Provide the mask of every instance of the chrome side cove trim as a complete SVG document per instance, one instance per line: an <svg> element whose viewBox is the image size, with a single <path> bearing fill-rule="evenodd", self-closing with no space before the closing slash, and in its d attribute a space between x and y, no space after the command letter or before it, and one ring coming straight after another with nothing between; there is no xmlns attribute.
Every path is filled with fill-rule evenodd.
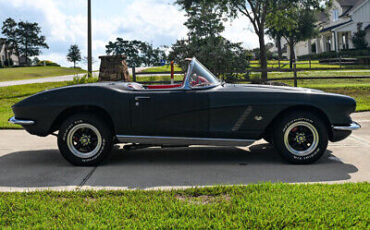
<svg viewBox="0 0 370 230"><path fill-rule="evenodd" d="M359 123L353 122L352 121L351 125L347 126L333 126L333 129L337 130L352 131L357 130L361 128L361 125L357 124Z"/></svg>
<svg viewBox="0 0 370 230"><path fill-rule="evenodd" d="M19 120L14 117L11 117L8 121L9 123L19 125L31 125L35 124L35 121L29 120Z"/></svg>
<svg viewBox="0 0 370 230"><path fill-rule="evenodd" d="M214 138L204 138L182 137L177 137L155 136L142 136L120 135L116 136L120 143L131 143L150 144L154 144L163 145L167 144L176 145L201 145L224 146L248 146L254 143L256 140L244 139L236 139Z"/></svg>

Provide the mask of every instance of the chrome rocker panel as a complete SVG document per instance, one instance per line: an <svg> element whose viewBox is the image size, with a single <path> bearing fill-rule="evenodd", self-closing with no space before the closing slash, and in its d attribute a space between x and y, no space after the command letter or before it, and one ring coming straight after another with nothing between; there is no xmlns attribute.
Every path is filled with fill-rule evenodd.
<svg viewBox="0 0 370 230"><path fill-rule="evenodd" d="M167 145L201 145L224 146L248 146L254 143L257 140L241 139L235 139L213 138L204 138L182 137L177 137L155 136L141 136L121 135L117 135L117 140L121 143L137 143L144 144Z"/></svg>
<svg viewBox="0 0 370 230"><path fill-rule="evenodd" d="M19 125L31 125L35 124L35 121L29 120L20 120L16 119L14 116L12 117L8 120L9 123Z"/></svg>
<svg viewBox="0 0 370 230"><path fill-rule="evenodd" d="M352 131L357 130L361 128L361 125L357 124L359 123L353 122L352 121L351 125L347 126L333 126L333 129L336 130Z"/></svg>

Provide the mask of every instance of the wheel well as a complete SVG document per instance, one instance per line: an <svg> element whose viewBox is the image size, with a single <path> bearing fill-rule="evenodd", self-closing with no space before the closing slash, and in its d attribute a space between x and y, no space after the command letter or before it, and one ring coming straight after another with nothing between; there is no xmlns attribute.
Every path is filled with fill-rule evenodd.
<svg viewBox="0 0 370 230"><path fill-rule="evenodd" d="M49 133L51 133L57 131L65 120L69 117L76 114L81 113L91 113L98 116L108 123L108 124L111 128L115 133L115 131L112 118L111 117L105 110L99 107L95 106L75 106L77 107L72 107L67 109L60 113L53 123L49 131Z"/></svg>
<svg viewBox="0 0 370 230"><path fill-rule="evenodd" d="M263 134L263 137L268 136L273 128L274 124L278 121L286 114L299 111L303 111L313 113L322 119L325 124L327 128L329 137L332 137L333 133L332 135L331 123L328 117L323 111L316 107L308 105L301 105L297 106L293 106L286 109L280 112L270 123L266 128Z"/></svg>

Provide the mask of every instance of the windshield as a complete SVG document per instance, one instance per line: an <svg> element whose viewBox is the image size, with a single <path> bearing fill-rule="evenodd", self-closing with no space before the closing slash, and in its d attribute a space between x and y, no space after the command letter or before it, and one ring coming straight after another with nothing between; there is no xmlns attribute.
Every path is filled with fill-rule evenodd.
<svg viewBox="0 0 370 230"><path fill-rule="evenodd" d="M195 58L194 57L189 65L187 76L187 85L192 88L206 87L209 86L216 85L220 83L216 76L213 74Z"/></svg>

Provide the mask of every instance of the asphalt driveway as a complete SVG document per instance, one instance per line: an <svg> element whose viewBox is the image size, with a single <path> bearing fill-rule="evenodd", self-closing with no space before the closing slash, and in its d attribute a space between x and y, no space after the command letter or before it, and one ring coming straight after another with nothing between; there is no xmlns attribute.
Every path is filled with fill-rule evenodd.
<svg viewBox="0 0 370 230"><path fill-rule="evenodd" d="M361 124L363 128L344 141L330 144L326 156L316 163L311 165L291 165L283 162L274 149L265 142L261 141L247 148L221 147L199 147L162 149L156 148L128 151L123 150L121 146L117 146L108 162L98 167L85 168L72 166L62 158L57 148L56 137L52 136L45 138L34 137L21 130L0 130L0 191L16 191L50 189L61 190L88 189L92 188L101 189L154 188L218 185L245 184L270 181L275 182L305 183L310 182L321 182L334 183L370 181L370 112L353 114L353 118Z"/></svg>

